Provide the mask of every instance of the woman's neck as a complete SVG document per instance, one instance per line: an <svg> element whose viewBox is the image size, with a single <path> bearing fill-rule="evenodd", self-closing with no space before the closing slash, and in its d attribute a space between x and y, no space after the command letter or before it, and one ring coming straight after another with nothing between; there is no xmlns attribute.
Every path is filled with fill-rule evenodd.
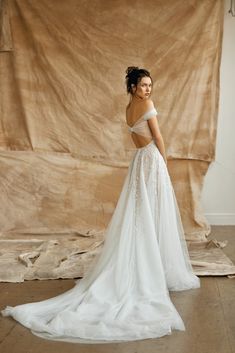
<svg viewBox="0 0 235 353"><path fill-rule="evenodd" d="M141 97L135 94L133 94L133 99L138 100L136 101L140 101L144 99L144 98Z"/></svg>

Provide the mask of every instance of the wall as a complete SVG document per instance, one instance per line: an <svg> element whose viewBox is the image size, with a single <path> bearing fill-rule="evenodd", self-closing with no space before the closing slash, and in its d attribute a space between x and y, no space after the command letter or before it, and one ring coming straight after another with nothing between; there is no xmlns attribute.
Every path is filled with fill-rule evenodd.
<svg viewBox="0 0 235 353"><path fill-rule="evenodd" d="M235 91L235 17L228 13L230 6L230 0L225 0L225 8L224 31L222 51L222 58L220 72L220 97L218 123L216 150L216 156L215 161L211 163L208 172L206 176L202 194L202 203L206 217L211 225L235 225Z"/></svg>

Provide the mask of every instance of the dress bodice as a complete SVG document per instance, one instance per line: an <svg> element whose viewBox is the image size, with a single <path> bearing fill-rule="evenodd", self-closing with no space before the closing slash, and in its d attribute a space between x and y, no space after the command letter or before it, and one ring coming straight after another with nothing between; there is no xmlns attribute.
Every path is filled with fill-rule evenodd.
<svg viewBox="0 0 235 353"><path fill-rule="evenodd" d="M147 121L148 120L152 118L158 114L156 109L154 108L150 108L152 109L148 111L139 118L137 120L132 127L128 125L128 130L130 133L135 132L136 134L151 138L152 136L152 134Z"/></svg>

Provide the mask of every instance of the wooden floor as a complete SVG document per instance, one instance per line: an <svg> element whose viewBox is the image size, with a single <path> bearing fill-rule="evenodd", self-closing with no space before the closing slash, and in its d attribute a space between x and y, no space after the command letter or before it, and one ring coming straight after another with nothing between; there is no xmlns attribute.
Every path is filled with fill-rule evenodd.
<svg viewBox="0 0 235 353"><path fill-rule="evenodd" d="M171 295L172 300L183 319L186 327L186 331L173 331L172 335L156 339L152 339L132 342L127 343L90 345L86 344L78 344L50 341L39 338L34 335L27 329L9 317L4 318L0 315L0 353L71 353L76 352L83 353L87 352L106 353L162 353L235 353L235 278L231 279L224 277L201 277L201 288L182 292L172 292ZM0 307L1 309L7 305L13 306L19 304L46 299L57 295L73 287L75 282L72 280L52 280L50 281L30 281L16 284L4 283L0 283ZM228 240L228 244L224 249L225 253L235 262L235 226L218 227L212 227L212 232L208 239Z"/></svg>

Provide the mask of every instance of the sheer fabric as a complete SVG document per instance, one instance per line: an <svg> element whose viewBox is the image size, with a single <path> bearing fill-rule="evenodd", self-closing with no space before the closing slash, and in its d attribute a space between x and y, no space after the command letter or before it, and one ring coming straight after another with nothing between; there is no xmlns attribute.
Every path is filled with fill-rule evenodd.
<svg viewBox="0 0 235 353"><path fill-rule="evenodd" d="M144 114L137 120L133 126L129 126L128 129L128 130L130 133L134 132L139 135L149 138L152 138L152 134L148 124L147 121L148 120L152 118L158 114L156 109L154 108L151 109Z"/></svg>
<svg viewBox="0 0 235 353"><path fill-rule="evenodd" d="M126 177L114 212L105 233L105 242L101 253L95 260L90 269L81 280L75 281L75 286L68 291L53 298L38 302L19 305L15 307L7 306L2 312L3 316L11 316L32 331L35 335L48 339L72 342L94 343L105 342L118 342L160 337L171 334L172 330L185 330L184 324L177 310L171 301L168 291L178 291L201 287L199 279L194 273L190 261L177 203L165 162L153 140L148 145L136 150L130 163ZM142 117L136 126L156 115L156 111Z"/></svg>

